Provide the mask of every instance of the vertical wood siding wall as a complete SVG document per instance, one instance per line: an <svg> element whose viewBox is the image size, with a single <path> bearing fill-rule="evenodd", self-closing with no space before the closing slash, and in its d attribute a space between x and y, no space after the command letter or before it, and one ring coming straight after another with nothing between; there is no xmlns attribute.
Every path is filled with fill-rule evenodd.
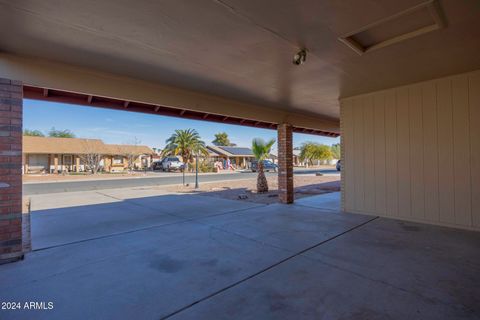
<svg viewBox="0 0 480 320"><path fill-rule="evenodd" d="M474 72L381 91L341 100L341 120L343 153L342 190L343 209L347 211L372 214L389 217L480 230L480 70Z"/></svg>

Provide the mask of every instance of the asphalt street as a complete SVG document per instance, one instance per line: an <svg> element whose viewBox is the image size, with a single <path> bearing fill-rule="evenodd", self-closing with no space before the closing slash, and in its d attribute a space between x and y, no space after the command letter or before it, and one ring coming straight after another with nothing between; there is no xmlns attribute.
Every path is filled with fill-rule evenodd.
<svg viewBox="0 0 480 320"><path fill-rule="evenodd" d="M167 175L169 174L159 174L159 176L151 177L116 179L72 181L58 182L32 183L27 183L23 185L23 195L29 195L67 192L96 190L122 188L149 186L182 184L182 176L177 174ZM199 183L255 178L257 174L250 172L242 172L244 173L226 174L217 174L199 175ZM336 170L303 170L294 172L297 174L310 174L316 172L320 172L328 174L337 174ZM187 175L184 182L190 184L195 184L195 175ZM266 175L276 175L276 173L270 172Z"/></svg>

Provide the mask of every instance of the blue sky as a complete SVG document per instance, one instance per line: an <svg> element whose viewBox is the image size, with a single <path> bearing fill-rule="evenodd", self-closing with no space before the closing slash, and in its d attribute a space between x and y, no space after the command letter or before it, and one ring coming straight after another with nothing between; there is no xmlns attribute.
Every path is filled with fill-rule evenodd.
<svg viewBox="0 0 480 320"><path fill-rule="evenodd" d="M53 127L57 129L68 129L74 132L78 138L100 138L106 143L124 144L133 143L137 139L143 144L152 147L161 148L165 145L165 141L175 129L185 129L192 128L196 129L207 144L211 144L215 133L222 131L227 133L231 141L239 146L250 146L252 138L257 137L267 139L276 138L276 130L270 130L200 121L130 112L80 106L24 99L24 128L46 132ZM339 138L332 138L294 133L294 146L298 146L305 141L312 141L329 145L339 142Z"/></svg>

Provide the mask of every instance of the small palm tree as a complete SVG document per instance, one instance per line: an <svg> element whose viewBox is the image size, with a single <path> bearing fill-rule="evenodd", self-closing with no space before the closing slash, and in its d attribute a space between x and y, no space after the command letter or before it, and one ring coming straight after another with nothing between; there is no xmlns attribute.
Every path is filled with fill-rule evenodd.
<svg viewBox="0 0 480 320"><path fill-rule="evenodd" d="M166 156L170 155L181 156L184 163L187 164L193 162L195 154L208 156L208 152L205 145L204 141L202 141L198 132L194 129L188 129L186 130L176 130L166 141L166 147L162 152L162 156Z"/></svg>
<svg viewBox="0 0 480 320"><path fill-rule="evenodd" d="M270 153L272 147L275 142L275 139L272 139L267 142L259 138L255 138L252 142L252 151L258 162L257 190L258 193L268 192L268 183L264 171L264 166L263 161L267 159Z"/></svg>

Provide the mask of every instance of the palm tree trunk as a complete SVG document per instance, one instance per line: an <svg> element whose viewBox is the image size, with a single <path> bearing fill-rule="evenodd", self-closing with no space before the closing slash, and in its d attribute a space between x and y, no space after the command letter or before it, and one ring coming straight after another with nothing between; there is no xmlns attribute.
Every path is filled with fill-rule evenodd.
<svg viewBox="0 0 480 320"><path fill-rule="evenodd" d="M264 171L263 161L259 161L258 163L258 167L257 186L257 192L259 193L263 193L268 192L268 184Z"/></svg>

